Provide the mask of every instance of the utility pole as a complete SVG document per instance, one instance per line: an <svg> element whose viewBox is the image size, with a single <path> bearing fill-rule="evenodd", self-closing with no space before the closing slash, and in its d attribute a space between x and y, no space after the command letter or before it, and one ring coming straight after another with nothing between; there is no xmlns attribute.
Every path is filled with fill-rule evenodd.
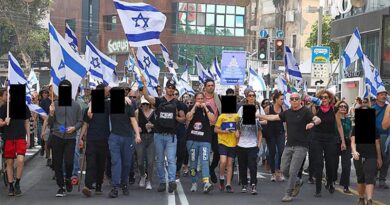
<svg viewBox="0 0 390 205"><path fill-rule="evenodd" d="M318 46L322 45L322 26L323 12L323 8L321 5L318 10L318 29L317 40L317 44Z"/></svg>

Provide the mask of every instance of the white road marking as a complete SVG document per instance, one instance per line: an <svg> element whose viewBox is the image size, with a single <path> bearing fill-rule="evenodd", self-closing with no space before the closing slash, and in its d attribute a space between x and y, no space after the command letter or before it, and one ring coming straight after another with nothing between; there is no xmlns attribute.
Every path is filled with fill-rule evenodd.
<svg viewBox="0 0 390 205"><path fill-rule="evenodd" d="M189 205L189 203L185 194L185 193L181 184L181 182L178 182L177 185L177 190L180 202L181 205Z"/></svg>

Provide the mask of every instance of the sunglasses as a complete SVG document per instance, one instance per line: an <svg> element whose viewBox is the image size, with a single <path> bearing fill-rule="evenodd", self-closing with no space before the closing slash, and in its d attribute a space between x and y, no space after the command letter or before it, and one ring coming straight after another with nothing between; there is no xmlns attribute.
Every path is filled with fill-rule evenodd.
<svg viewBox="0 0 390 205"><path fill-rule="evenodd" d="M142 106L146 106L145 105L149 106L149 104L147 103L142 103Z"/></svg>
<svg viewBox="0 0 390 205"><path fill-rule="evenodd" d="M185 104L189 105L193 105L193 102L188 102Z"/></svg>
<svg viewBox="0 0 390 205"><path fill-rule="evenodd" d="M298 97L290 97L290 101L299 101L301 99Z"/></svg>
<svg viewBox="0 0 390 205"><path fill-rule="evenodd" d="M329 96L321 96L320 99L329 99Z"/></svg>
<svg viewBox="0 0 390 205"><path fill-rule="evenodd" d="M138 97L134 96L129 96L129 98L130 98L134 99Z"/></svg>
<svg viewBox="0 0 390 205"><path fill-rule="evenodd" d="M345 105L340 105L339 108L347 108L347 106Z"/></svg>
<svg viewBox="0 0 390 205"><path fill-rule="evenodd" d="M256 95L250 94L249 93L248 97L256 97Z"/></svg>

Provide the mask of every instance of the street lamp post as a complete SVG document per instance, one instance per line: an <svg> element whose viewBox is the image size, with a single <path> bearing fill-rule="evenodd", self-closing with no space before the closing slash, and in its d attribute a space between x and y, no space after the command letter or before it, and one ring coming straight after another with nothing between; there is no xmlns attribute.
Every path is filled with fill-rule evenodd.
<svg viewBox="0 0 390 205"><path fill-rule="evenodd" d="M322 26L323 12L323 8L321 5L318 10L318 29L317 40L317 44L319 47L322 43Z"/></svg>

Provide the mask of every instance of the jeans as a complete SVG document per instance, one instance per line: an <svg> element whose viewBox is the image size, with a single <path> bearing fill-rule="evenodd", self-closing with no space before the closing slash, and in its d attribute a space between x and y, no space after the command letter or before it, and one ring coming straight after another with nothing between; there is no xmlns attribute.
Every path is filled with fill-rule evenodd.
<svg viewBox="0 0 390 205"><path fill-rule="evenodd" d="M103 181L106 161L107 155L107 149L108 145L107 140L99 140L95 141L88 141L87 143L88 145L86 149L86 171L85 184L90 190L92 187L92 185L95 181L97 185L102 185Z"/></svg>
<svg viewBox="0 0 390 205"><path fill-rule="evenodd" d="M132 149L134 141L134 138L130 137L125 137L121 136L111 133L108 142L111 155L111 165L112 183L113 187L119 187L119 185L127 185L129 174L133 156L133 151Z"/></svg>
<svg viewBox="0 0 390 205"><path fill-rule="evenodd" d="M282 172L285 177L288 177L286 193L287 194L291 196L297 180L297 175L304 159L305 159L308 148L299 146L294 146L290 147L285 147L281 160L281 168Z"/></svg>
<svg viewBox="0 0 390 205"><path fill-rule="evenodd" d="M145 134L141 134L141 140L142 140L141 144L136 144L135 146L137 157L137 162L140 175L141 176L145 176L145 152L146 154L147 168L148 176L148 180L152 182L155 157L155 152L154 137L152 133L143 133Z"/></svg>
<svg viewBox="0 0 390 205"><path fill-rule="evenodd" d="M209 176L210 176L209 172L210 154L211 144L208 142L203 142L188 140L187 143L187 148L189 159L189 164L191 176L192 183L196 183L198 180L197 174L198 170L197 171L198 160L200 160L201 164L201 169L203 181L209 181Z"/></svg>
<svg viewBox="0 0 390 205"><path fill-rule="evenodd" d="M76 141L74 157L73 166L72 176L78 176L78 172L80 171L80 150L79 146L80 134L80 130L78 130L76 136Z"/></svg>
<svg viewBox="0 0 390 205"><path fill-rule="evenodd" d="M248 148L237 147L237 151L239 170L239 177L242 185L247 185L248 181L247 175L247 171L249 168L250 174L250 184L252 185L256 185L257 183L257 154L259 149L258 147L254 147Z"/></svg>
<svg viewBox="0 0 390 205"><path fill-rule="evenodd" d="M385 146L388 135L387 134L383 134L381 135L380 136L381 144L382 158L383 162L382 166L379 171L379 180L382 184L383 183L386 181L388 169L389 169L390 161L390 155L385 153L384 154L385 148Z"/></svg>
<svg viewBox="0 0 390 205"><path fill-rule="evenodd" d="M267 139L267 144L269 151L269 162L271 170L271 173L275 173L275 169L280 170L281 156L283 152L285 144L285 133L283 132L279 133L272 133Z"/></svg>
<svg viewBox="0 0 390 205"><path fill-rule="evenodd" d="M164 163L165 155L166 155L168 162L168 182L175 182L176 168L176 158L177 140L176 136L174 134L158 133L154 133L154 140L156 156L157 160L156 159L157 170L160 184L161 183L166 183L165 172Z"/></svg>
<svg viewBox="0 0 390 205"><path fill-rule="evenodd" d="M313 154L312 152L314 159L313 158L315 174L316 182L316 193L320 193L322 186L322 178L324 165L324 161L325 159L325 164L327 180L328 184L330 184L334 182L335 176L334 177L335 171L335 161L336 161L338 157L337 152L338 146L337 148L337 143L329 142L321 142L316 140L312 140L311 145L313 149Z"/></svg>
<svg viewBox="0 0 390 205"><path fill-rule="evenodd" d="M352 165L351 160L352 156L351 151L350 139L346 139L345 141L346 145L346 150L342 151L341 152L341 162L342 170L340 178L340 183L339 183L341 186L348 187L350 186L350 181L351 163Z"/></svg>
<svg viewBox="0 0 390 205"><path fill-rule="evenodd" d="M55 173L57 185L61 188L64 187L64 171L62 170L65 170L65 176L69 181L72 175L75 142L75 139L63 139L53 135L50 136L51 140L52 156L53 162L53 166ZM63 161L65 164L65 169L63 169Z"/></svg>

